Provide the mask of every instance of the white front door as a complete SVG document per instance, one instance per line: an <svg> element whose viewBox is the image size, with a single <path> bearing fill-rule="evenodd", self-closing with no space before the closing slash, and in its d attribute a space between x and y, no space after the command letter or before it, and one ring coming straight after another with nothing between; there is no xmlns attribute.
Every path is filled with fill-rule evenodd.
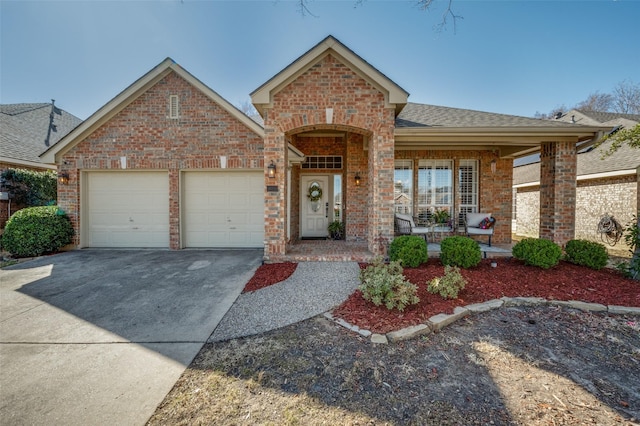
<svg viewBox="0 0 640 426"><path fill-rule="evenodd" d="M309 238L328 237L328 232L327 228L330 214L328 202L330 194L329 180L329 176L305 175L301 175L301 194L300 198L301 224L301 238Z"/></svg>

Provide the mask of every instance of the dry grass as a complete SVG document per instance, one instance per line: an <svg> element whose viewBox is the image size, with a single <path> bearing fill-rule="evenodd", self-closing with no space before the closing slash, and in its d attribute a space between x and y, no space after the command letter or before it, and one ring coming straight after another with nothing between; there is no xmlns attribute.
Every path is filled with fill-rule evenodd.
<svg viewBox="0 0 640 426"><path fill-rule="evenodd" d="M489 424L632 424L640 415L640 327L639 318L586 313L560 308L505 308L465 319L441 332L398 344L376 345L320 317L262 335L205 346L151 419L150 424L283 425Z"/></svg>

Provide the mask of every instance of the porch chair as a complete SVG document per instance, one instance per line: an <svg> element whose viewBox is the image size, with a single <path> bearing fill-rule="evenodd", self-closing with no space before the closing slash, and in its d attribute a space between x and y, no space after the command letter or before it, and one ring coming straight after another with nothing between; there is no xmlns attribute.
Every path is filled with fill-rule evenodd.
<svg viewBox="0 0 640 426"><path fill-rule="evenodd" d="M410 215L399 214L395 214L394 226L396 235L418 235L422 236L427 243L427 236L432 230L428 227L417 227L413 219Z"/></svg>
<svg viewBox="0 0 640 426"><path fill-rule="evenodd" d="M466 213L464 222L466 235L469 237L473 235L484 235L488 236L488 245L491 246L492 235L494 234L494 227L496 219L491 216L491 213Z"/></svg>

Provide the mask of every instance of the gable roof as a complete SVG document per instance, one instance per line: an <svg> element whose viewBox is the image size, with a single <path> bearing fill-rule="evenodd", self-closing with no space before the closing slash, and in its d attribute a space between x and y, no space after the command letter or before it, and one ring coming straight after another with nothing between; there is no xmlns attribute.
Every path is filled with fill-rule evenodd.
<svg viewBox="0 0 640 426"><path fill-rule="evenodd" d="M608 124L612 124L614 125L618 122L623 121L639 123L640 121L640 114L630 114L611 112L605 112L591 111L580 109L572 109L554 120L578 124L593 125Z"/></svg>
<svg viewBox="0 0 640 426"><path fill-rule="evenodd" d="M60 157L83 140L94 131L109 120L162 79L172 72L178 75L228 112L234 117L259 136L264 137L264 128L242 112L179 65L172 59L168 57L124 90L102 107L76 128L57 144L41 154L42 162L57 163Z"/></svg>
<svg viewBox="0 0 640 426"><path fill-rule="evenodd" d="M607 141L596 148L591 148L577 155L577 176L579 180L584 179L610 176L634 174L640 165L640 150L633 148L626 144L621 145L615 152L603 159L603 155L609 148L614 141ZM599 124L599 120L606 120L607 125L621 125L625 127L632 127L640 122L640 115L612 113L606 113L577 110L571 110L556 120L560 121L575 120L576 124L580 122L587 122ZM514 168L513 182L514 186L528 186L540 184L540 165L539 160L534 163L520 166Z"/></svg>
<svg viewBox="0 0 640 426"><path fill-rule="evenodd" d="M20 104L8 104L0 105L0 156L0 162L23 166L47 168L52 168L42 163L39 155L48 148L45 144L50 124L50 117L52 110L52 103L22 103ZM55 106L57 112L53 114L53 126L49 138L49 145L53 146L73 129L81 123L81 119Z"/></svg>
<svg viewBox="0 0 640 426"><path fill-rule="evenodd" d="M371 84L384 94L387 105L395 106L396 114L400 112L406 103L409 95L406 91L358 55L332 36L328 36L258 88L251 93L252 102L261 115L264 115L264 108L270 105L275 94L328 55L334 56L346 65L354 72Z"/></svg>

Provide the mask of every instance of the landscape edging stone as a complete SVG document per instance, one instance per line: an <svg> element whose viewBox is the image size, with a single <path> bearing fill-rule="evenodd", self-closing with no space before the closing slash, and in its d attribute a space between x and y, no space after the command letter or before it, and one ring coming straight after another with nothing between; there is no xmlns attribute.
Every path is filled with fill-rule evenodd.
<svg viewBox="0 0 640 426"><path fill-rule="evenodd" d="M485 302L467 305L462 307L454 307L454 314L438 314L429 318L426 323L407 327L384 334L374 333L350 324L342 319L336 318L329 312L324 313L325 317L348 329L356 332L365 337L371 336L372 343L385 344L408 339L431 332L436 332L464 317L474 313L481 313L502 307L527 306L541 306L546 305L570 308L590 312L605 312L616 315L640 315L640 307L628 307L616 305L607 305L577 301L565 301L549 300L539 297L503 297L499 299L493 299Z"/></svg>

